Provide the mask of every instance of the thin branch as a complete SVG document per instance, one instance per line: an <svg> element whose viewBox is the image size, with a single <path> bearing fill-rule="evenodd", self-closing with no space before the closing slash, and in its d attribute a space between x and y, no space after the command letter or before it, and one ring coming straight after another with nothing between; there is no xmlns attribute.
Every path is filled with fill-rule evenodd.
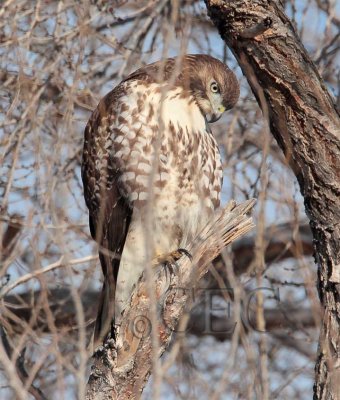
<svg viewBox="0 0 340 400"><path fill-rule="evenodd" d="M0 299L2 298L12 290L16 287L32 279L34 279L45 273L55 270L55 269L84 263L98 259L98 256L94 255L90 255L92 256L88 256L80 258L67 261L67 263L64 263L64 256L61 256L58 261L36 271L27 274L22 276L12 283L4 287L0 292Z"/></svg>
<svg viewBox="0 0 340 400"><path fill-rule="evenodd" d="M25 347L17 358L15 363L17 374L21 381L26 387L26 382L29 378L28 374L25 367ZM5 329L0 325L0 337L2 341L3 345L8 357L11 358L13 351L8 339ZM32 383L31 383L27 390L36 400L47 400L47 398L42 391L38 388Z"/></svg>
<svg viewBox="0 0 340 400"><path fill-rule="evenodd" d="M5 331L1 325L0 328L0 355L1 363L5 373L7 376L10 386L13 390L15 394L17 399L22 400L27 399L27 391L24 386L18 375L19 375L15 364L11 359L11 348L8 341Z"/></svg>

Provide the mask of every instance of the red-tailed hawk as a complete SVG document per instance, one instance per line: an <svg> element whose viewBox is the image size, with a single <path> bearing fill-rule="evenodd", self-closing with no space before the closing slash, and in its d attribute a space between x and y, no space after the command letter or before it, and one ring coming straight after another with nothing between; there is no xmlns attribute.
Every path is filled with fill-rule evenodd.
<svg viewBox="0 0 340 400"><path fill-rule="evenodd" d="M176 259L178 249L185 248L188 243L206 223L219 203L222 180L222 170L219 150L208 124L219 119L224 111L233 107L239 96L239 86L234 73L218 60L206 55L188 55L181 58L172 58L148 65L131 74L101 100L86 126L82 168L85 199L89 210L89 220L91 235L99 243L99 253L104 279L95 330L95 343L100 343L109 331L113 317L117 323L130 297L134 285L149 261Z"/></svg>

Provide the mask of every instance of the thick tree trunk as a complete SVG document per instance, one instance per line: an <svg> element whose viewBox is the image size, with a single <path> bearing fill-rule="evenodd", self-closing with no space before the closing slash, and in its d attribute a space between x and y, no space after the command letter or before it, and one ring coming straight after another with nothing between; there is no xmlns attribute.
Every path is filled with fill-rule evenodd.
<svg viewBox="0 0 340 400"><path fill-rule="evenodd" d="M260 105L268 115L271 131L284 153L299 182L314 238L315 259L318 264L318 286L320 299L324 308L324 312L315 371L314 399L339 399L340 365L340 126L339 117L332 100L318 73L281 6L279 1L255 0L232 1L212 0L205 0L209 15L219 31L226 44L230 47L238 61Z"/></svg>

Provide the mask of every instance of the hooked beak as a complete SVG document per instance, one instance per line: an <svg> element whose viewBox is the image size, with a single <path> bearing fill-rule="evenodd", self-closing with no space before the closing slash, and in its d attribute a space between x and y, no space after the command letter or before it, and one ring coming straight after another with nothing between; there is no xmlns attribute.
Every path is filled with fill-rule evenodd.
<svg viewBox="0 0 340 400"><path fill-rule="evenodd" d="M217 112L212 113L208 113L206 117L208 122L211 123L213 123L220 119L222 115L226 109L223 105L221 105L217 108Z"/></svg>
<svg viewBox="0 0 340 400"><path fill-rule="evenodd" d="M208 113L206 117L208 122L210 123L214 123L215 122L221 118L222 114L218 113Z"/></svg>

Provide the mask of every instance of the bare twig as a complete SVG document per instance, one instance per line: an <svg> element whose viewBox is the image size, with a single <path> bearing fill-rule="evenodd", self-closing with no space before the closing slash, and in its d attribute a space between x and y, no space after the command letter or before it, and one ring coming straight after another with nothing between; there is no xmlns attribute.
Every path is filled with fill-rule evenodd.
<svg viewBox="0 0 340 400"><path fill-rule="evenodd" d="M30 280L38 277L41 275L54 270L58 268L80 264L84 263L98 259L98 256L92 255L93 256L88 256L80 258L66 261L68 262L64 264L64 259L63 255L58 261L36 271L27 274L22 276L12 283L3 287L0 293L0 299L2 298L12 290L16 287Z"/></svg>
<svg viewBox="0 0 340 400"><path fill-rule="evenodd" d="M25 366L25 349L23 349L16 361L15 364L18 377L21 379L22 383L26 386L26 382L29 378ZM6 332L2 326L0 326L0 335L3 345L8 357L11 358L12 354L12 348L9 342L7 337ZM40 389L36 387L32 382L27 389L30 394L37 400L48 400Z"/></svg>

